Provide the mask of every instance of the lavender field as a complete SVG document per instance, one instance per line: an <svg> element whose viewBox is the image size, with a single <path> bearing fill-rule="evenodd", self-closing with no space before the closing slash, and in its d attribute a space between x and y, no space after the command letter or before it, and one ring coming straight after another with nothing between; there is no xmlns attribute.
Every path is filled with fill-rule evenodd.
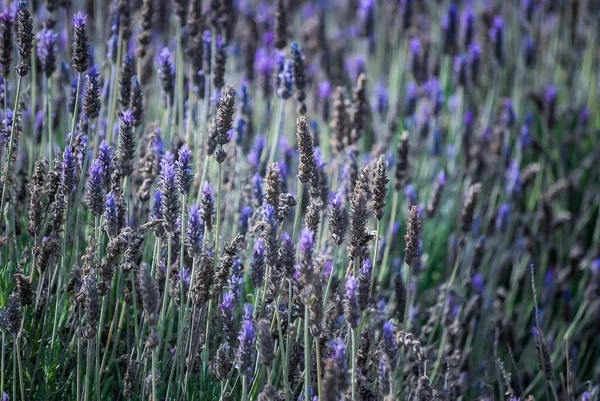
<svg viewBox="0 0 600 401"><path fill-rule="evenodd" d="M600 400L600 75L600 2L589 0L0 0L0 324L1 340L0 395L2 401L98 401L102 400L289 401L596 401Z"/></svg>

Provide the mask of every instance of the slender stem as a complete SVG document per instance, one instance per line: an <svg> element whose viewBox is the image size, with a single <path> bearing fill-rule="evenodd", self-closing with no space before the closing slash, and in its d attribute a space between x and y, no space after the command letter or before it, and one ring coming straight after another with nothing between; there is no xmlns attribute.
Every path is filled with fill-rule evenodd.
<svg viewBox="0 0 600 401"><path fill-rule="evenodd" d="M17 359L19 375L19 381L21 397L21 401L26 401L25 394L23 375L23 369L22 362L21 353L19 345L19 336L15 335L14 338L14 346L16 350Z"/></svg>
<svg viewBox="0 0 600 401"><path fill-rule="evenodd" d="M7 184L9 180L10 170L10 165L12 161L12 155L14 148L15 129L18 123L18 107L19 103L22 80L22 76L19 76L17 85L17 89L15 101L15 105L13 111L13 122L11 126L10 141L9 145L7 158L5 162L6 166L5 175L0 203L0 213L4 213L4 202L6 194ZM7 86L5 83L5 91ZM6 96L5 98L5 105L6 103Z"/></svg>
<svg viewBox="0 0 600 401"><path fill-rule="evenodd" d="M310 400L311 365L310 358L311 348L311 341L309 331L309 311L308 306L305 305L304 322L304 337L305 375L305 400Z"/></svg>
<svg viewBox="0 0 600 401"><path fill-rule="evenodd" d="M75 134L75 129L78 112L79 96L80 98L81 79L82 75L80 71L78 74L78 79L76 93L73 113L71 125L70 135L69 146L72 146Z"/></svg>
<svg viewBox="0 0 600 401"><path fill-rule="evenodd" d="M6 336L3 330L2 333L2 348L1 352L0 373L0 392L4 391L5 373L5 364Z"/></svg>
<svg viewBox="0 0 600 401"><path fill-rule="evenodd" d="M351 341L352 345L351 358L352 369L351 380L351 387L352 401L356 401L356 352L357 348L356 339L356 333L354 328L350 328Z"/></svg>
<svg viewBox="0 0 600 401"><path fill-rule="evenodd" d="M88 340L87 350L87 364L85 382L85 399L86 401L90 400L91 396L92 388L92 382L91 377L93 361L92 360L94 355L92 351L94 347L93 346L93 340Z"/></svg>
<svg viewBox="0 0 600 401"><path fill-rule="evenodd" d="M411 266L407 264L406 285L405 284L406 290L406 298L404 315L403 320L403 331L407 330L409 314L410 306L411 302L410 298L411 294Z"/></svg>
<svg viewBox="0 0 600 401"><path fill-rule="evenodd" d="M317 373L318 395L320 401L321 399L322 384L321 379L321 352L319 339L315 339L316 355Z"/></svg>
<svg viewBox="0 0 600 401"><path fill-rule="evenodd" d="M294 223L293 227L292 240L295 241L299 225L301 213L302 212L303 194L303 183L299 182L298 181L296 198L297 204L295 214Z"/></svg>
<svg viewBox="0 0 600 401"><path fill-rule="evenodd" d="M336 264L338 256L339 246L340 245L336 245L333 258L330 276L329 276L327 285L324 297L323 306L325 308L327 307L327 303L330 290L333 281L333 277L337 274Z"/></svg>
<svg viewBox="0 0 600 401"><path fill-rule="evenodd" d="M373 256L373 265L371 271L370 283L370 287L369 298L370 298L373 291L374 283L374 278L373 280L374 273L376 269L378 256L379 245L380 233L380 226L381 221L377 219L376 234ZM383 266L380 266L380 270L381 268Z"/></svg>
<svg viewBox="0 0 600 401"><path fill-rule="evenodd" d="M76 370L76 393L78 397L81 393L81 351L82 353L81 346L81 337L79 331L74 334L77 336L77 355L76 359L77 363ZM78 321L81 321L82 316L81 315L81 309L78 305Z"/></svg>
<svg viewBox="0 0 600 401"><path fill-rule="evenodd" d="M247 385L246 374L242 375L242 401L246 401L248 400L248 396Z"/></svg>
<svg viewBox="0 0 600 401"><path fill-rule="evenodd" d="M165 319L165 315L169 298L169 285L171 265L172 251L172 234L168 233L167 257L166 276L164 288L163 293L163 301L162 303L159 324L160 326L159 333L161 336L166 324Z"/></svg>
<svg viewBox="0 0 600 401"><path fill-rule="evenodd" d="M157 396L156 383L157 361L156 355L157 351L157 350L155 348L152 352L152 374L151 372L152 378L152 399L153 401L157 401L158 400Z"/></svg>
<svg viewBox="0 0 600 401"><path fill-rule="evenodd" d="M388 268L388 260L391 248L391 238L393 234L393 226L396 218L397 208L399 200L399 191L394 191L391 209L391 214L388 227L386 238L386 242L384 251L384 255L378 276L377 281L381 283L386 275Z"/></svg>

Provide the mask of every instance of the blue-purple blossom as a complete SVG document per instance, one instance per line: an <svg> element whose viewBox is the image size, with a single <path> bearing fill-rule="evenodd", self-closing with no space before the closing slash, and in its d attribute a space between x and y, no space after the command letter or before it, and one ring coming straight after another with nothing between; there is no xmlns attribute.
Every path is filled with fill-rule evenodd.
<svg viewBox="0 0 600 401"><path fill-rule="evenodd" d="M191 164L192 155L191 151L186 143L179 149L178 158L176 164L176 178L177 186L179 193L188 196L190 191L193 177L192 170L192 162Z"/></svg>
<svg viewBox="0 0 600 401"><path fill-rule="evenodd" d="M245 375L251 374L253 366L253 354L255 334L255 330L254 325L251 318L246 317L244 318L238 338L239 343L236 356L235 367L239 370L240 374ZM250 316L252 313L251 307L245 309L250 311Z"/></svg>
<svg viewBox="0 0 600 401"><path fill-rule="evenodd" d="M204 224L200 212L200 208L197 204L193 204L189 209L188 224L186 230L186 244L188 248L188 252L191 257L199 257L201 253L204 236Z"/></svg>
<svg viewBox="0 0 600 401"><path fill-rule="evenodd" d="M173 155L168 151L163 157L161 164L160 188L163 195L161 211L161 215L164 221L163 225L168 233L174 233L180 213L180 198L177 192L176 176L176 172L173 160Z"/></svg>
<svg viewBox="0 0 600 401"><path fill-rule="evenodd" d="M252 258L250 266L250 276L252 284L255 288L259 288L262 284L264 279L265 267L266 263L265 254L265 242L262 237L258 237L255 241L252 254Z"/></svg>
<svg viewBox="0 0 600 401"><path fill-rule="evenodd" d="M56 69L57 58L56 60L57 45L56 47L57 34L53 30L44 28L38 35L37 50L37 56L43 71L46 77L50 77Z"/></svg>
<svg viewBox="0 0 600 401"><path fill-rule="evenodd" d="M105 201L104 196L103 167L102 162L98 159L94 159L89 169L89 177L87 183L85 199L85 203L92 216L96 217L100 217L104 211Z"/></svg>
<svg viewBox="0 0 600 401"><path fill-rule="evenodd" d="M346 282L344 300L344 316L347 323L351 328L355 329L357 328L360 317L359 298L358 300L359 293L357 280L351 273L347 278Z"/></svg>
<svg viewBox="0 0 600 401"><path fill-rule="evenodd" d="M71 147L67 146L63 153L63 158L62 179L61 179L63 188L65 192L65 195L75 192L77 188L77 163Z"/></svg>
<svg viewBox="0 0 600 401"><path fill-rule="evenodd" d="M206 226L207 230L212 231L214 221L215 207L215 202L214 193L210 184L207 180L202 188L202 192L201 207L202 217Z"/></svg>
<svg viewBox="0 0 600 401"><path fill-rule="evenodd" d="M498 65L502 66L504 62L503 45L503 32L504 24L503 20L501 16L494 16L493 24L489 31L489 36L492 43L494 56Z"/></svg>
<svg viewBox="0 0 600 401"><path fill-rule="evenodd" d="M117 204L116 198L111 191L107 196L105 204L104 217L104 222L105 224L104 228L109 237L112 238L117 236L119 232L119 210Z"/></svg>

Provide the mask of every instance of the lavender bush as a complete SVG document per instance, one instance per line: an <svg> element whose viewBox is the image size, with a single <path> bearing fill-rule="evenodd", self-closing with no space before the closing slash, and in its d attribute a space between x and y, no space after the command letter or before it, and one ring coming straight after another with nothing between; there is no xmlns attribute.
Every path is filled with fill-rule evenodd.
<svg viewBox="0 0 600 401"><path fill-rule="evenodd" d="M0 395L3 400L218 400L269 401L598 400L600 392L600 208L600 83L600 9L595 1L272 0L113 0L0 1L0 189Z"/></svg>

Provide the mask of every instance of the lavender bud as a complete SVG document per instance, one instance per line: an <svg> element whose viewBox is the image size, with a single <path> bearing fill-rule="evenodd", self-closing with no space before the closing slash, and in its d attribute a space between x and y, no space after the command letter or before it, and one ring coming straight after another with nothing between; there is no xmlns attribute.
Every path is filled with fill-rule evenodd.
<svg viewBox="0 0 600 401"><path fill-rule="evenodd" d="M11 71L10 65L12 61L13 41L13 18L9 12L5 11L0 16L0 71L5 81Z"/></svg>
<svg viewBox="0 0 600 401"><path fill-rule="evenodd" d="M287 6L285 0L277 0L275 16L275 47L281 50L285 48L287 44L288 36Z"/></svg>
<svg viewBox="0 0 600 401"><path fill-rule="evenodd" d="M134 75L131 80L131 102L130 109L131 107L133 118L134 116L133 126L136 127L140 126L142 122L144 111L144 99L142 89L137 76Z"/></svg>
<svg viewBox="0 0 600 401"><path fill-rule="evenodd" d="M503 46L503 27L504 23L502 17L498 16L494 17L493 25L489 31L490 42L491 40L494 52L494 56L498 65L502 66L504 61Z"/></svg>
<svg viewBox="0 0 600 401"><path fill-rule="evenodd" d="M56 44L57 34L53 31L48 29L44 29L38 34L37 51L37 57L40 62L42 70L46 77L50 77L56 69L56 57L57 49Z"/></svg>
<svg viewBox="0 0 600 401"><path fill-rule="evenodd" d="M306 84L305 79L305 72L304 57L302 52L299 48L298 44L293 42L290 49L291 51L293 63L293 81L295 89L295 97L299 104L298 107L298 113L302 115L306 113L306 106L304 102L306 98L305 88Z"/></svg>
<svg viewBox="0 0 600 401"><path fill-rule="evenodd" d="M349 228L350 236L348 248L351 258L356 258L360 256L371 237L366 228L368 217L368 202L370 173L371 171L369 164L360 173L350 200L350 226Z"/></svg>
<svg viewBox="0 0 600 401"><path fill-rule="evenodd" d="M186 237L185 242L187 247L188 255L193 258L199 257L202 249L202 245L204 237L204 223L201 217L199 205L193 204L189 210L188 224L186 230Z"/></svg>
<svg viewBox="0 0 600 401"><path fill-rule="evenodd" d="M17 32L16 37L20 61L17 67L17 74L22 77L28 74L31 67L30 63L31 59L31 52L33 45L33 21L30 13L27 7L27 1L22 0L18 2L18 8L16 20L17 26Z"/></svg>
<svg viewBox="0 0 600 401"><path fill-rule="evenodd" d="M398 147L397 156L396 174L395 190L399 191L405 187L409 183L410 179L409 174L409 134L405 131L402 135L400 139L400 143Z"/></svg>
<svg viewBox="0 0 600 401"><path fill-rule="evenodd" d="M377 220L379 220L383 217L385 205L385 200L387 193L387 185L389 181L387 174L387 162L384 155L380 155L376 164L373 176L373 182L372 186L373 190L372 199L372 206L373 212Z"/></svg>
<svg viewBox="0 0 600 401"><path fill-rule="evenodd" d="M365 132L370 111L366 89L367 80L365 74L361 73L358 78L356 88L354 89L354 93L352 107L350 115L351 119L351 129L349 143L356 144Z"/></svg>
<svg viewBox="0 0 600 401"><path fill-rule="evenodd" d="M258 343L260 362L267 368L271 367L275 356L274 351L274 346L271 332L270 327L271 323L270 320L265 319L261 319L257 324L258 328Z"/></svg>
<svg viewBox="0 0 600 401"><path fill-rule="evenodd" d="M168 48L164 47L161 51L158 57L159 69L159 73L161 84L162 90L167 99L173 99L174 86L175 68L172 61L172 55Z"/></svg>
<svg viewBox="0 0 600 401"><path fill-rule="evenodd" d="M97 333L98 327L98 323L100 316L100 303L98 287L96 279L96 273L94 270L90 270L82 280L81 294L83 294L84 300L84 308L83 306L84 313L82 318L83 322L82 332L81 333L82 337L88 340L94 339Z"/></svg>
<svg viewBox="0 0 600 401"><path fill-rule="evenodd" d="M83 113L86 118L90 120L94 119L98 117L101 105L100 97L101 85L100 83L98 67L95 65L88 70L85 86L85 95L83 101Z"/></svg>
<svg viewBox="0 0 600 401"><path fill-rule="evenodd" d="M524 41L523 48L523 54L525 66L530 69L534 67L536 62L536 48L535 43L529 35Z"/></svg>
<svg viewBox="0 0 600 401"><path fill-rule="evenodd" d="M312 137L310 134L306 117L299 117L297 120L297 131L298 151L300 155L300 160L298 168L298 180L303 184L309 181L315 173L316 167L314 152L314 147Z"/></svg>
<svg viewBox="0 0 600 401"><path fill-rule="evenodd" d="M443 49L446 54L454 54L457 48L458 42L458 31L459 29L458 12L457 6L455 4L451 4L442 22L442 28L444 36L444 42Z"/></svg>
<svg viewBox="0 0 600 401"><path fill-rule="evenodd" d="M150 273L148 266L140 267L138 274L138 280L140 284L140 290L143 303L144 313L148 326L152 328L155 327L158 322L159 294L156 284Z"/></svg>
<svg viewBox="0 0 600 401"><path fill-rule="evenodd" d="M68 196L72 193L76 191L77 187L77 176L78 171L77 162L73 153L71 147L67 147L63 153L62 175L61 180L61 185L64 195Z"/></svg>
<svg viewBox="0 0 600 401"><path fill-rule="evenodd" d="M252 260L250 266L250 276L252 284L256 289L262 286L264 280L265 266L265 245L264 240L261 236L255 240L252 255Z"/></svg>
<svg viewBox="0 0 600 401"><path fill-rule="evenodd" d="M371 279L373 268L373 264L369 258L365 258L362 263L359 274L358 279L358 293L359 307L362 313L369 305L370 301L371 283Z"/></svg>
<svg viewBox="0 0 600 401"><path fill-rule="evenodd" d="M72 63L75 70L79 73L83 73L87 70L89 62L89 51L88 38L86 30L87 24L87 15L80 13L76 13L73 18L73 28L74 26L72 45Z"/></svg>
<svg viewBox="0 0 600 401"><path fill-rule="evenodd" d="M446 183L446 176L445 171L441 171L438 175L431 192L430 197L427 204L427 213L429 218L433 218L437 213L442 194Z"/></svg>
<svg viewBox="0 0 600 401"><path fill-rule="evenodd" d="M211 33L209 30L205 30L202 36L203 48L202 54L203 56L203 67L204 73L210 75L211 73L211 67L212 45L211 46L212 40Z"/></svg>
<svg viewBox="0 0 600 401"><path fill-rule="evenodd" d="M304 228L300 236L299 243L298 266L298 270L300 277L300 282L305 286L312 283L312 279L314 272L314 265L315 239L314 232L308 228Z"/></svg>
<svg viewBox="0 0 600 401"><path fill-rule="evenodd" d="M464 234L468 233L471 229L471 225L472 226L475 208L477 204L479 194L481 190L481 184L477 183L470 186L468 194L463 204L463 207L461 213L461 229Z"/></svg>
<svg viewBox="0 0 600 401"><path fill-rule="evenodd" d="M181 194L188 196L190 192L193 177L191 160L192 156L191 152L186 143L179 150L178 155L178 159L176 163L176 180L178 189Z"/></svg>
<svg viewBox="0 0 600 401"><path fill-rule="evenodd" d="M100 143L97 160L101 163L102 167L102 178L105 188L109 188L110 184L111 177L114 171L114 157L110 145L104 140Z"/></svg>
<svg viewBox="0 0 600 401"><path fill-rule="evenodd" d="M123 58L122 64L119 73L119 102L122 108L126 108L130 107L132 90L132 78L134 75L135 66L134 65L134 60L131 56L126 54Z"/></svg>
<svg viewBox="0 0 600 401"><path fill-rule="evenodd" d="M212 231L213 227L214 217L215 211L214 198L214 194L211 185L207 180L202 190L202 197L201 206L202 218L205 224L208 231Z"/></svg>
<svg viewBox="0 0 600 401"><path fill-rule="evenodd" d="M250 319L247 315L243 321L241 330L238 337L239 344L238 346L235 364L236 367L242 375L250 375L253 367L253 351L255 335L255 330L254 325L251 319L252 311L251 305L247 304L246 307L246 311L250 310Z"/></svg>
<svg viewBox="0 0 600 401"><path fill-rule="evenodd" d="M163 195L161 209L161 214L164 221L165 230L172 235L178 225L178 219L180 215L180 198L177 193L176 172L173 160L173 156L170 152L166 152L161 161L160 189Z"/></svg>
<svg viewBox="0 0 600 401"><path fill-rule="evenodd" d="M357 281L354 275L350 274L347 279L346 284L346 289L344 297L344 317L347 323L351 328L356 329L360 318L360 312L358 296L358 286Z"/></svg>
<svg viewBox="0 0 600 401"><path fill-rule="evenodd" d="M104 215L105 224L104 228L109 237L113 238L117 236L119 232L119 212L116 199L114 194L111 192L107 195L105 204Z"/></svg>
<svg viewBox="0 0 600 401"><path fill-rule="evenodd" d="M230 139L230 135L229 133L233 127L233 123L235 111L235 101L236 93L235 89L231 84L227 84L225 89L222 91L218 106L217 115L215 121L215 127L217 135L217 143L222 146L228 143Z"/></svg>
<svg viewBox="0 0 600 401"><path fill-rule="evenodd" d="M391 382L391 369L389 357L386 353L382 353L380 356L377 372L377 377L378 387L380 392L385 398L390 394Z"/></svg>
<svg viewBox="0 0 600 401"><path fill-rule="evenodd" d="M342 204L343 200L341 193L332 194L329 207L329 225L334 243L339 246L343 243L348 223L348 217L344 205Z"/></svg>
<svg viewBox="0 0 600 401"><path fill-rule="evenodd" d="M221 35L216 36L216 43L215 64L213 72L213 80L214 86L216 90L220 91L225 83L224 78L225 74L225 70L227 59L227 48L225 44Z"/></svg>
<svg viewBox="0 0 600 401"><path fill-rule="evenodd" d="M279 200L281 193L281 183L282 185L281 172L278 163L273 162L268 164L267 169L265 181L265 202L273 207L275 214L278 215L279 204Z"/></svg>
<svg viewBox="0 0 600 401"><path fill-rule="evenodd" d="M284 274L286 278L291 279L294 274L296 262L295 257L295 249L294 244L291 237L286 231L281 234L279 249L278 250L278 270Z"/></svg>
<svg viewBox="0 0 600 401"><path fill-rule="evenodd" d="M234 355L229 342L222 342L219 346L215 358L215 368L214 370L216 378L221 381L226 380L231 370L233 364L232 361L234 359Z"/></svg>
<svg viewBox="0 0 600 401"><path fill-rule="evenodd" d="M126 109L121 113L120 118L117 153L117 165L119 173L125 176L130 176L133 172L133 159L135 155L135 135L133 129L133 124L134 118L130 109Z"/></svg>
<svg viewBox="0 0 600 401"><path fill-rule="evenodd" d="M21 322L21 314L22 310L21 297L18 292L13 292L8 296L7 303L4 309L0 310L0 330L5 331L14 335L18 334L20 328Z"/></svg>
<svg viewBox="0 0 600 401"><path fill-rule="evenodd" d="M100 217L104 211L105 201L103 175L103 167L101 162L99 159L95 159L89 169L89 177L87 182L85 204L93 217Z"/></svg>
<svg viewBox="0 0 600 401"><path fill-rule="evenodd" d="M420 251L419 247L420 243L421 227L421 220L417 206L412 206L409 212L406 233L404 238L406 242L405 259L406 264L412 267L416 266L419 260L419 256Z"/></svg>

